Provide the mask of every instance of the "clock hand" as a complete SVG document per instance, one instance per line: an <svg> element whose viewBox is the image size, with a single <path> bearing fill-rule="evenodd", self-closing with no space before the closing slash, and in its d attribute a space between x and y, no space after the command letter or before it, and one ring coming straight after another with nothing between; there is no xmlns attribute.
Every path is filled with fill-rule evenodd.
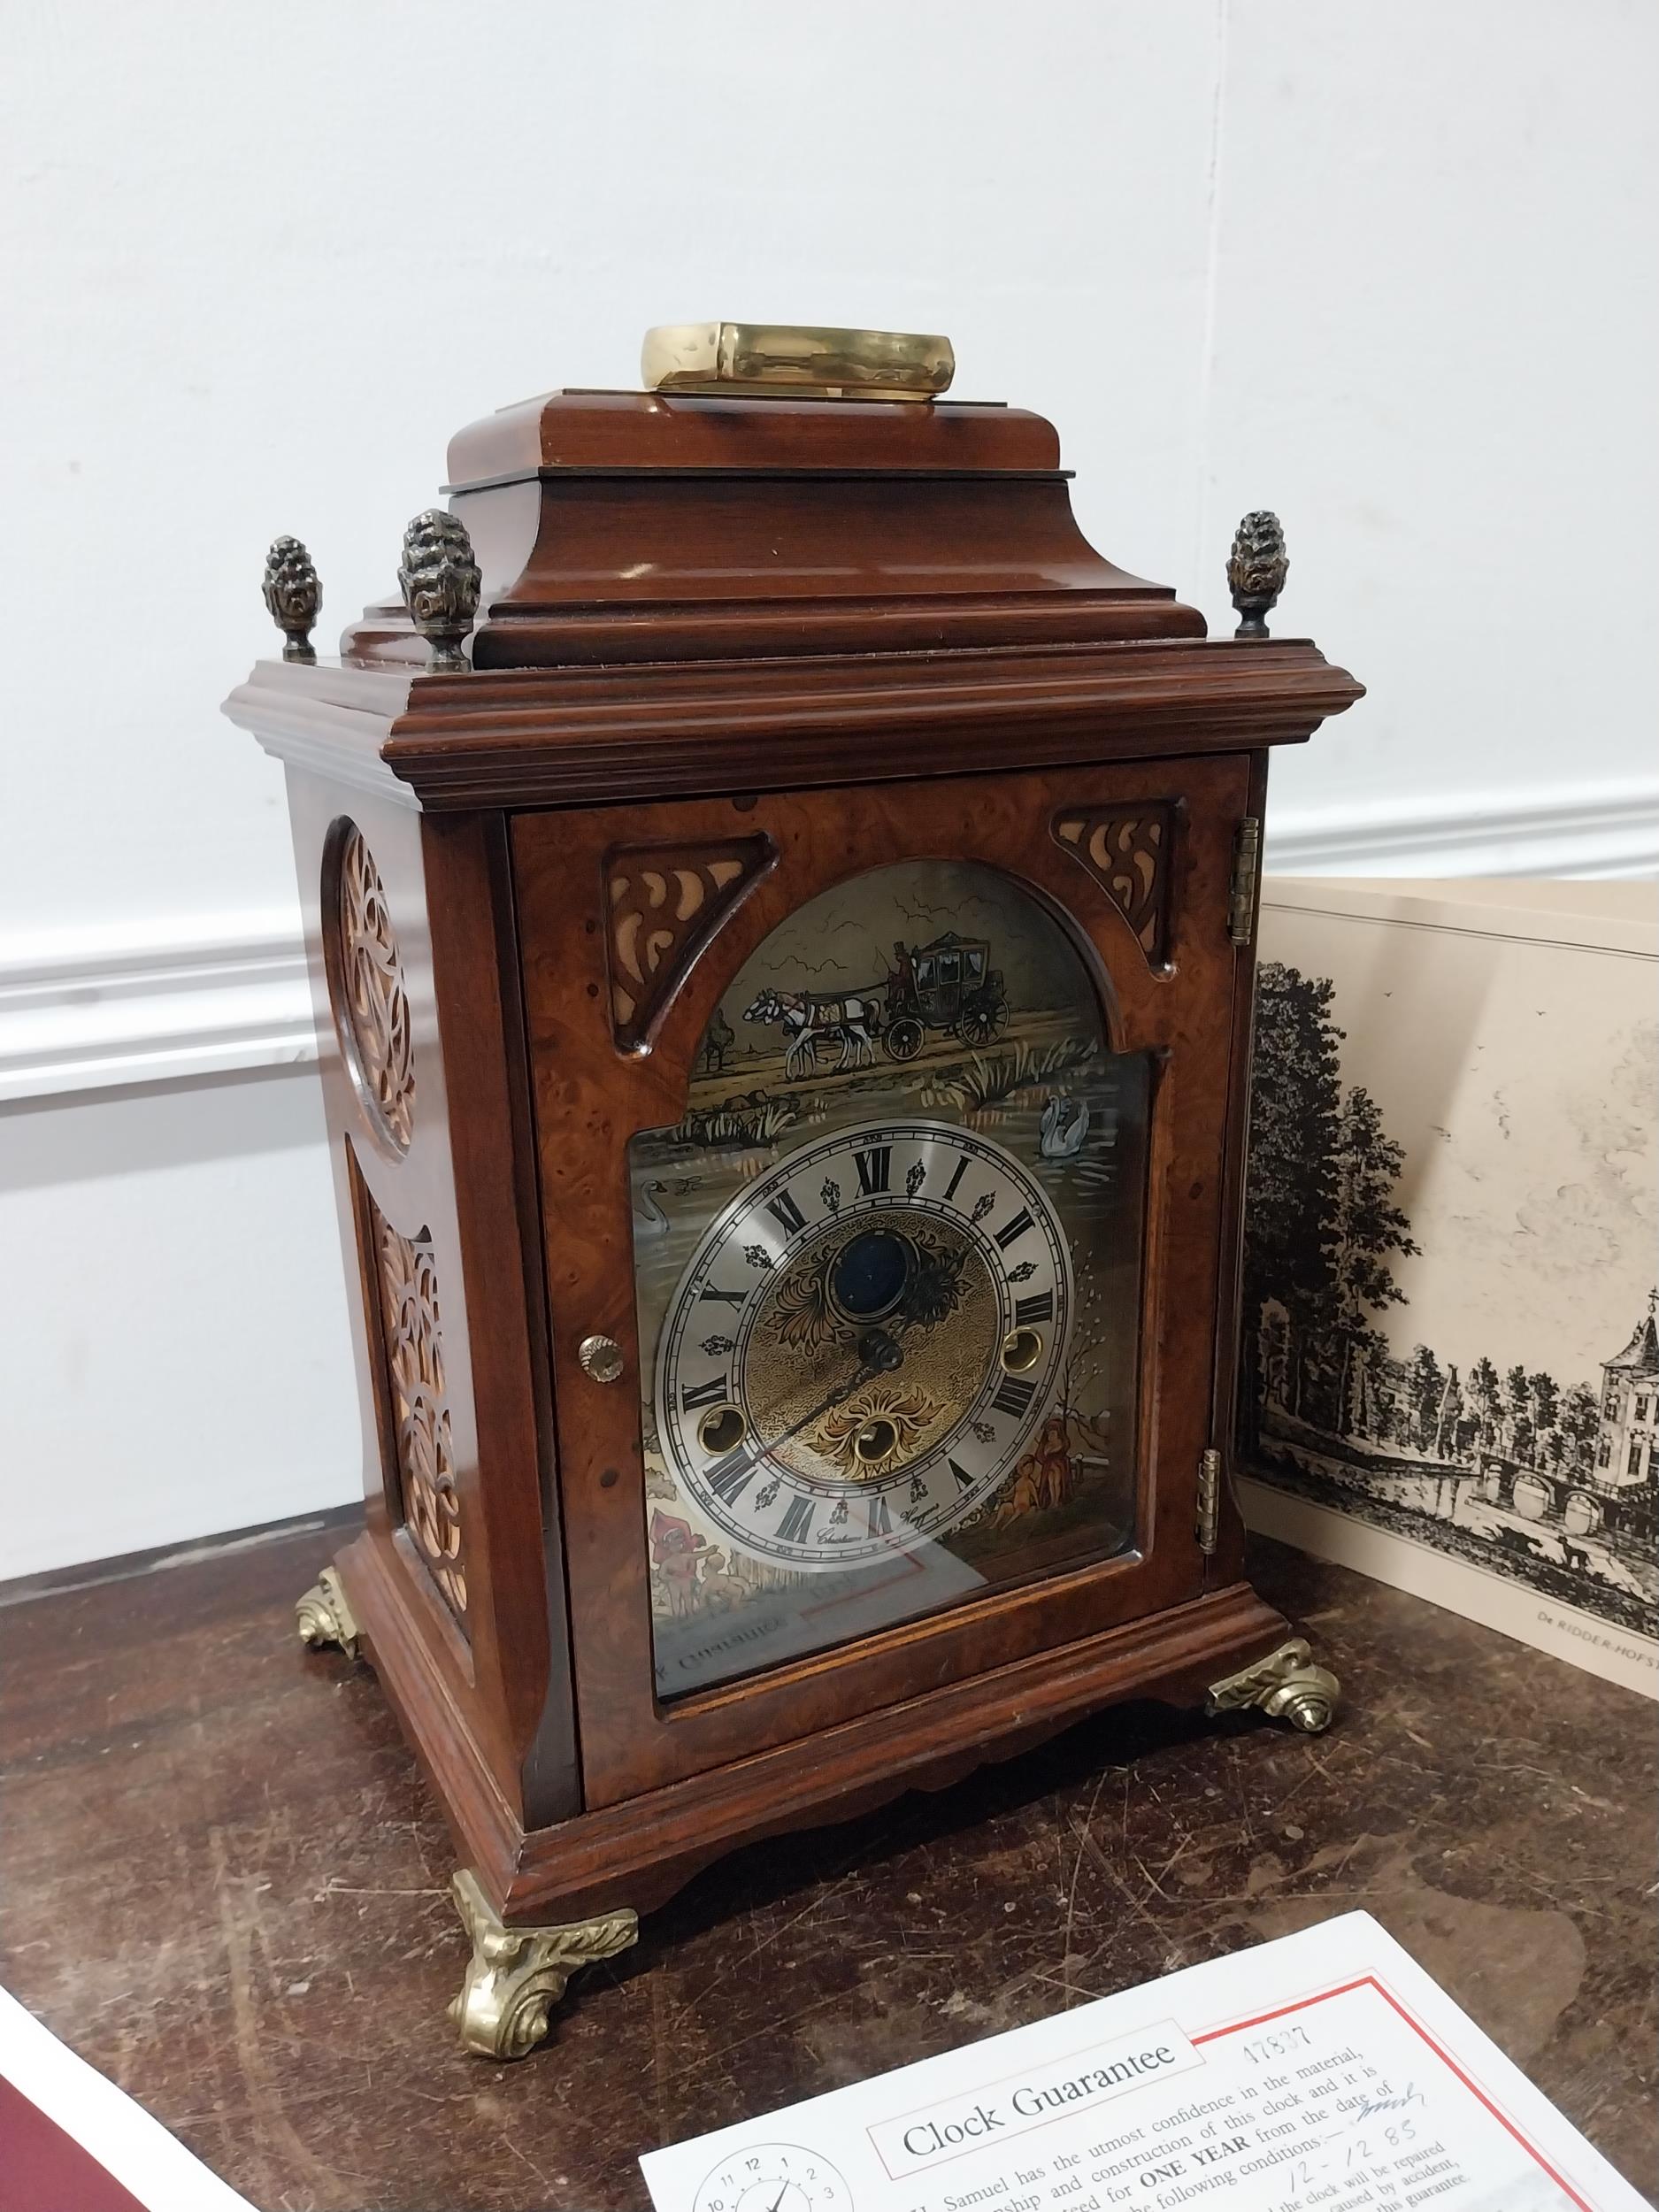
<svg viewBox="0 0 1659 2212"><path fill-rule="evenodd" d="M777 2196L769 2208L769 2212L778 2212L790 2185L787 2176Z"/></svg>
<svg viewBox="0 0 1659 2212"><path fill-rule="evenodd" d="M855 1374L764 1448L770 1453L773 1453L841 1402L879 1373L891 1371L902 1363L902 1350L895 1339L884 1330L872 1328L857 1340L862 1362Z"/></svg>
<svg viewBox="0 0 1659 2212"><path fill-rule="evenodd" d="M878 1327L869 1330L859 1339L857 1348L871 1373L891 1371L902 1363L902 1348L889 1331Z"/></svg>

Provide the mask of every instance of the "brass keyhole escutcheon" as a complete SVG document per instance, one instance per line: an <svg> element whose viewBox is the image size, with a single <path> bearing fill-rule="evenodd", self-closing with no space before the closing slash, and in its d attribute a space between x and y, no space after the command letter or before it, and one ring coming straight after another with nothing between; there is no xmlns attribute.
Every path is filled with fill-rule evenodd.
<svg viewBox="0 0 1659 2212"><path fill-rule="evenodd" d="M621 1348L615 1340L602 1334L591 1334L583 1339L578 1348L578 1359L582 1370L591 1379L603 1384L615 1383L623 1375L625 1363Z"/></svg>
<svg viewBox="0 0 1659 2212"><path fill-rule="evenodd" d="M702 1417L698 1429L699 1440L703 1449L711 1455L721 1455L736 1448L742 1441L748 1432L748 1422L738 1407L728 1404L710 1409Z"/></svg>
<svg viewBox="0 0 1659 2212"><path fill-rule="evenodd" d="M1042 1356L1044 1347L1043 1339L1037 1331L1023 1327L1013 1332L1005 1339L1002 1352L1002 1363L1005 1371L1011 1373L1022 1372L1036 1365Z"/></svg>
<svg viewBox="0 0 1659 2212"><path fill-rule="evenodd" d="M883 1417L877 1417L867 1422L854 1438L853 1448L856 1457L866 1465L879 1464L892 1455L899 1441L898 1429L894 1422Z"/></svg>

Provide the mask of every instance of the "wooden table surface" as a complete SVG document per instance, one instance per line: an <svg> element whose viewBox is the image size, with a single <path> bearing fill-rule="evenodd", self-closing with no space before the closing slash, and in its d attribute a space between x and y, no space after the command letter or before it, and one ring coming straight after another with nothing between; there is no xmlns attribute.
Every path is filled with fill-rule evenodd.
<svg viewBox="0 0 1659 2212"><path fill-rule="evenodd" d="M1257 1578L1343 1675L1349 1709L1325 1738L1298 1739L1253 1718L1211 1725L1148 1708L1101 1718L1016 1763L837 1830L754 1847L710 1870L645 1924L639 1947L572 1984L552 2044L515 2068L462 2057L443 2014L464 1965L445 1833L369 1672L294 1640L291 1603L327 1555L331 1536L311 1532L0 1609L7 1687L0 1709L0 1980L265 2212L642 2208L636 2154L1361 1906L1371 1911L1639 2187L1651 2189L1659 2155L1655 2106L1655 1708L1437 1609L1338 1570L1263 1546Z"/></svg>

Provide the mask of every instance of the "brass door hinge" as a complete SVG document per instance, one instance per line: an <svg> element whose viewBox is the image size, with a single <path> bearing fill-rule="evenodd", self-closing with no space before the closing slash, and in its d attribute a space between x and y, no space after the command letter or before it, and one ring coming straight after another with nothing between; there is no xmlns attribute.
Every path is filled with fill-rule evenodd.
<svg viewBox="0 0 1659 2212"><path fill-rule="evenodd" d="M1240 820L1235 836L1228 910L1228 933L1234 946L1248 946L1254 934L1257 884L1261 851L1261 819L1248 815Z"/></svg>
<svg viewBox="0 0 1659 2212"><path fill-rule="evenodd" d="M1211 1448L1201 1453L1198 1475L1195 1531L1199 1549L1207 1555L1213 1554L1217 1548L1223 1463L1220 1450Z"/></svg>

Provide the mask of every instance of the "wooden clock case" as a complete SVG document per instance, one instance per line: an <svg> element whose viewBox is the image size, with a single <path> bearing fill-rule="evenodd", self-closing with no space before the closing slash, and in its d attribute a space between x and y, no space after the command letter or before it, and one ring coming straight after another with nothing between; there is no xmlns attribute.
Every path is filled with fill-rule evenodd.
<svg viewBox="0 0 1659 2212"><path fill-rule="evenodd" d="M1241 1577L1241 1528L1224 1470L1232 1425L1257 843L1270 747L1301 741L1361 694L1306 641L1208 640L1200 614L1100 557L1078 533L1052 427L1004 406L568 391L506 409L452 442L449 495L482 568L482 613L459 671L442 673L403 605L371 607L330 661L261 661L226 710L286 764L365 1414L367 1524L302 1607L302 1633L342 1642L372 1663L449 1817L474 1955L456 2015L471 2048L514 2055L534 2042L570 1970L632 1939L634 1919L731 1847L945 1783L1121 1699L1255 1704L1322 1726L1335 1686ZM633 1131L680 1120L702 1028L726 982L777 921L821 889L886 859L975 858L1021 879L1065 925L1095 977L1113 1048L1156 1056L1141 1329L1137 1551L1038 1579L665 1706L654 1696L626 1147ZM625 956L620 917L649 903L651 877L681 887L649 921L654 965ZM621 1378L597 1380L581 1354L595 1337L621 1348Z"/></svg>

